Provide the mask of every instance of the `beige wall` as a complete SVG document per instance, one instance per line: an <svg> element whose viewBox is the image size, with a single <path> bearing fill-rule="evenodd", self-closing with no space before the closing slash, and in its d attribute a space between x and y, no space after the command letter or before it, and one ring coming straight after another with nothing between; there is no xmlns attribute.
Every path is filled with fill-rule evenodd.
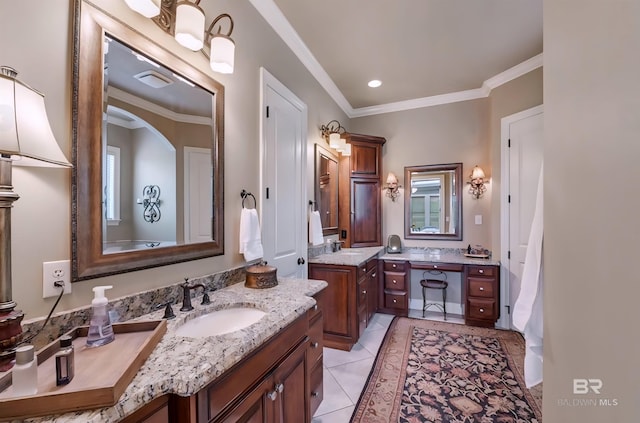
<svg viewBox="0 0 640 423"><path fill-rule="evenodd" d="M210 18L224 11L230 13L236 22L233 37L236 43L236 71L228 76L211 73L203 55L186 51L148 20L130 11L122 1L100 0L94 3L205 71L225 85L226 106L225 127L225 255L217 257L75 283L72 295L65 295L58 306L57 311L87 305L93 296L90 288L97 285L113 284L115 288L107 294L111 298L179 282L185 277L198 276L230 268L244 262L238 251L238 229L241 201L239 193L243 188L257 194L260 190L259 161L259 69L262 65L308 105L308 191L312 192L313 144L320 139L319 126L334 118L345 122L347 118L270 27L247 1L207 1L202 4ZM0 2L0 38L1 64L12 66L20 72L20 79L44 93L46 106L53 131L63 151L71 158L72 30L72 9L70 0ZM42 261L70 259L70 244L71 172L66 169L14 169L13 185L20 197L12 211L12 242L13 296L28 319L46 315L55 299L42 300Z"/></svg>
<svg viewBox="0 0 640 423"><path fill-rule="evenodd" d="M640 340L638 334L640 286L637 274L640 199L635 186L640 178L640 117L640 57L637 53L640 37L640 2L633 0L598 1L594 0L544 0L544 78L545 118L544 139L545 203L544 276L545 280L544 369L544 423L563 423L638 422L640 418ZM599 378L603 383L601 394L573 395L573 378ZM618 400L618 406L564 406L557 401L586 398Z"/></svg>

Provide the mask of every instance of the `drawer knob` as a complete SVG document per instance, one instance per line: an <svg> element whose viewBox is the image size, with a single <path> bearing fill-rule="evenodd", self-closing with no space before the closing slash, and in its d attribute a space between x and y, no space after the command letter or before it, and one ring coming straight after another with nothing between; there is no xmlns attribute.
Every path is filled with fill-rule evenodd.
<svg viewBox="0 0 640 423"><path fill-rule="evenodd" d="M397 301L396 299L393 299L393 302L394 304L398 302Z"/></svg>
<svg viewBox="0 0 640 423"><path fill-rule="evenodd" d="M398 283L397 282L394 278L393 283L394 284Z"/></svg>
<svg viewBox="0 0 640 423"><path fill-rule="evenodd" d="M439 267L437 265L433 265L433 268L436 269Z"/></svg>
<svg viewBox="0 0 640 423"><path fill-rule="evenodd" d="M396 264L393 264L392 267L395 268L397 267Z"/></svg>
<svg viewBox="0 0 640 423"><path fill-rule="evenodd" d="M319 345L319 343L317 342L312 342L311 345L312 348L317 348Z"/></svg>
<svg viewBox="0 0 640 423"><path fill-rule="evenodd" d="M284 385L281 383L279 383L275 385L275 389L278 393L282 393L284 389Z"/></svg>
<svg viewBox="0 0 640 423"><path fill-rule="evenodd" d="M479 289L480 291L484 291L484 287L480 287Z"/></svg>
<svg viewBox="0 0 640 423"><path fill-rule="evenodd" d="M314 311L318 310L318 305L316 305L318 304L314 305L313 309Z"/></svg>
<svg viewBox="0 0 640 423"><path fill-rule="evenodd" d="M482 274L484 273L484 270L483 269L479 269L479 273Z"/></svg>
<svg viewBox="0 0 640 423"><path fill-rule="evenodd" d="M314 391L314 392L311 393L311 396L314 397L314 398L319 396L319 393Z"/></svg>
<svg viewBox="0 0 640 423"><path fill-rule="evenodd" d="M275 401L277 397L277 393L276 391L272 391L268 393L267 396L271 401Z"/></svg>
<svg viewBox="0 0 640 423"><path fill-rule="evenodd" d="M484 313L484 309L482 308L480 308L479 311L480 313Z"/></svg>
<svg viewBox="0 0 640 423"><path fill-rule="evenodd" d="M366 289L365 291L364 289L362 292L363 295L367 293Z"/></svg>
<svg viewBox="0 0 640 423"><path fill-rule="evenodd" d="M372 273L371 277L374 278L376 277L376 273Z"/></svg>

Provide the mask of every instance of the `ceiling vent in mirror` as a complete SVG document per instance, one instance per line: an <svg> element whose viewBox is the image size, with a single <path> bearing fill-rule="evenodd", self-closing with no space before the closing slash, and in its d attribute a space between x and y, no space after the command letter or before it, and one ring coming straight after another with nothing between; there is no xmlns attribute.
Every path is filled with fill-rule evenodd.
<svg viewBox="0 0 640 423"><path fill-rule="evenodd" d="M172 84L174 82L165 76L153 70L148 70L134 75L134 78L147 85L154 88L162 88Z"/></svg>

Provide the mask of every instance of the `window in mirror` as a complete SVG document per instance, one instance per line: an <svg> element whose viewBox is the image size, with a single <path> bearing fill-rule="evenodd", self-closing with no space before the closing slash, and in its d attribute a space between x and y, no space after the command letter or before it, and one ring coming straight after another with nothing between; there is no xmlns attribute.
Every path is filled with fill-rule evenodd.
<svg viewBox="0 0 640 423"><path fill-rule="evenodd" d="M316 143L315 148L315 194L316 208L320 214L324 237L325 236L339 233L338 232L338 159L336 155L320 145Z"/></svg>
<svg viewBox="0 0 640 423"><path fill-rule="evenodd" d="M439 239L462 240L462 216L461 181L462 163L433 165L405 167L405 229L405 238L412 239Z"/></svg>

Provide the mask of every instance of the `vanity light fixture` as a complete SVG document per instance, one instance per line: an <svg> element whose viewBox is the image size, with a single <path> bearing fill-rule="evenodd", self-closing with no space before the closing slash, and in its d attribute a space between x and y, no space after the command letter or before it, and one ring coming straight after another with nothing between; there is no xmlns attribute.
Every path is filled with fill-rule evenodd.
<svg viewBox="0 0 640 423"><path fill-rule="evenodd" d="M0 372L10 369L13 365L12 361L15 356L15 348L23 337L21 323L24 316L23 311L15 309L17 304L12 298L11 257L11 205L20 197L12 190L12 165L50 167L72 167L58 145L52 131L47 117L43 95L17 79L17 72L12 68L0 65L0 234L0 308Z"/></svg>
<svg viewBox="0 0 640 423"><path fill-rule="evenodd" d="M480 167L476 165L473 169L470 177L470 181L466 183L470 184L469 193L477 199L478 199L485 193L487 189L484 182L485 175L484 171Z"/></svg>
<svg viewBox="0 0 640 423"><path fill-rule="evenodd" d="M320 128L323 136L330 147L339 152L343 156L348 158L351 154L351 144L347 143L343 137L346 133L345 127L344 129L337 120L331 120L330 122Z"/></svg>
<svg viewBox="0 0 640 423"><path fill-rule="evenodd" d="M393 172L389 172L387 177L385 191L386 189L386 196L390 198L394 203L398 197L400 193L399 188L401 188L397 176Z"/></svg>
<svg viewBox="0 0 640 423"><path fill-rule="evenodd" d="M234 67L235 43L230 37L234 26L233 20L229 14L224 13L217 16L205 31L206 16L203 9L199 7L200 0L125 0L129 8L146 17L151 18L163 30L174 37L179 44L193 51L201 51L210 61L210 66L213 71L220 73L229 74L233 73ZM222 32L221 22L226 19L228 20L229 29L226 33ZM208 46L208 53L204 48Z"/></svg>

